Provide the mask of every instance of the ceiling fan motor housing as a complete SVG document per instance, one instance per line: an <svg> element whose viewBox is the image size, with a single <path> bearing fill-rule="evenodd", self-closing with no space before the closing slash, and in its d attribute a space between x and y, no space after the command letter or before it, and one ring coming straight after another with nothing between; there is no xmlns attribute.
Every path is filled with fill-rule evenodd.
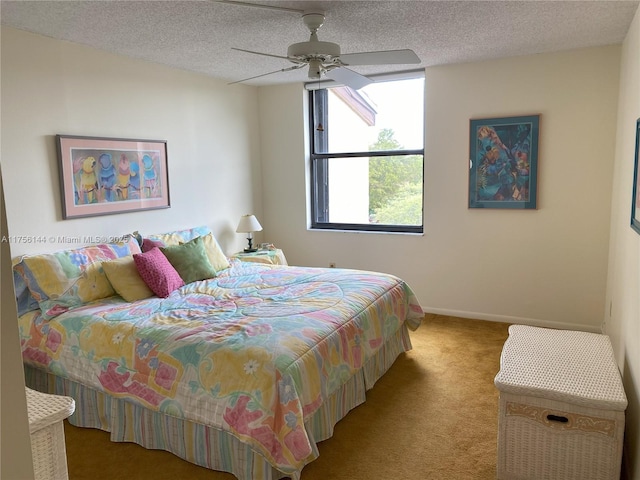
<svg viewBox="0 0 640 480"><path fill-rule="evenodd" d="M334 57L340 56L340 49L339 45L331 42L317 41L309 41L292 44L288 47L287 56L302 59L300 60L320 59L324 61L330 60Z"/></svg>
<svg viewBox="0 0 640 480"><path fill-rule="evenodd" d="M338 44L330 42L318 41L317 30L323 25L325 18L324 12L307 11L303 15L303 21L311 33L309 41L305 42L296 43L289 46L287 52L288 57L310 64L310 78L320 78L318 77L311 77L312 70L318 70L320 73L323 69L322 63L333 63L336 58L340 56L340 48Z"/></svg>

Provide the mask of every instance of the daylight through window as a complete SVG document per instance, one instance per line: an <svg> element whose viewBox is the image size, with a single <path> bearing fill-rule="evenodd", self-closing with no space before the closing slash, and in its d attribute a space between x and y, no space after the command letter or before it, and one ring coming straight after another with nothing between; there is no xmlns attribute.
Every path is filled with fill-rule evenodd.
<svg viewBox="0 0 640 480"><path fill-rule="evenodd" d="M423 233L424 95L424 77L407 79L375 82L357 91L341 86L310 91L310 126L312 181L312 228L350 230Z"/></svg>

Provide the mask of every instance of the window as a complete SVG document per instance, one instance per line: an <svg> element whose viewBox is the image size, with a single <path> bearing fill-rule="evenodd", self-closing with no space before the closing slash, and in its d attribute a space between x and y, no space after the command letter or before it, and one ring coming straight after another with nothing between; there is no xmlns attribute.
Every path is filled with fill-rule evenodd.
<svg viewBox="0 0 640 480"><path fill-rule="evenodd" d="M417 78L376 82L356 91L344 86L317 89L309 91L310 109L309 123L310 135L312 228L367 231L423 233L424 99L424 76Z"/></svg>

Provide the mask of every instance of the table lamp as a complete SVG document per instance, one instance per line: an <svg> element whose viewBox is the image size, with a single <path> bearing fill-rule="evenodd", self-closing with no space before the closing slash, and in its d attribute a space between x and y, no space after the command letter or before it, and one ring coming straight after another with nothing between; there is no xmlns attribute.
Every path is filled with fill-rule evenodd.
<svg viewBox="0 0 640 480"><path fill-rule="evenodd" d="M247 233L248 247L244 249L244 252L254 252L258 250L252 246L253 239L252 234L257 231L262 231L262 227L259 222L254 215L246 214L241 217L236 230L237 233Z"/></svg>

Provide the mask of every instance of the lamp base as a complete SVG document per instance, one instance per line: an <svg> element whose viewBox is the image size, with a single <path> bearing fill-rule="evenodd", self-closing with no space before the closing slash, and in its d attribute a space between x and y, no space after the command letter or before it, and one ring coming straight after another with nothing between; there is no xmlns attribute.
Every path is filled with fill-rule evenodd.
<svg viewBox="0 0 640 480"><path fill-rule="evenodd" d="M257 249L255 248L245 248L244 251L246 253L250 253L257 252Z"/></svg>

